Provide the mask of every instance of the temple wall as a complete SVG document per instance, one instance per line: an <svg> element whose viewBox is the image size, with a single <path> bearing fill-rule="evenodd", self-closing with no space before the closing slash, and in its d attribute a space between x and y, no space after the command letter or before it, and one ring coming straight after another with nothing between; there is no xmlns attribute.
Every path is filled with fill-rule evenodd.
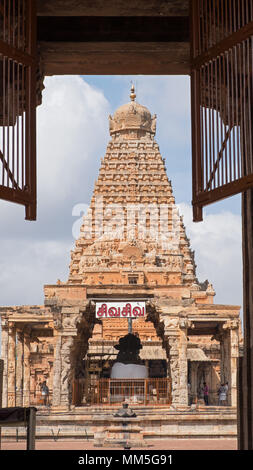
<svg viewBox="0 0 253 470"><path fill-rule="evenodd" d="M2 318L2 357L4 361L3 384L3 405L28 406L36 401L40 395L39 383L46 380L50 390L50 403L55 407L68 408L71 404L72 382L78 370L80 358L84 358L90 345L94 349L99 342L116 341L127 333L128 324L126 319L106 319L100 324L95 322L94 304L88 300L82 300L84 296L83 289L76 288L80 295L75 304L72 299L72 289L65 289L61 286L53 286L47 290L47 300L48 306L46 312L43 306L33 314L33 322L23 323L21 328L20 318L24 315L12 310ZM153 303L153 312L149 318L133 320L133 332L137 333L143 343L147 345L145 351L152 351L152 343L154 343L154 351L161 350L161 360L167 359L167 371L172 380L172 403L188 406L188 369L189 365L188 350L193 347L203 350L211 364L198 363L198 367L192 363L194 395L199 396L199 385L204 376L213 394L219 381L229 381L229 403L236 407L236 363L239 352L239 320L224 320L228 312L231 318L231 309L225 306L219 308L223 319L220 323L219 333L215 339L210 336L189 336L189 332L194 332L193 310L191 306L191 320L187 319L189 306L182 308L182 301L175 304L170 297L168 301L163 297ZM205 314L206 321L210 321L203 306L195 308L195 316ZM37 327L35 318L39 324L45 317L45 328ZM144 361L149 360L146 352ZM28 315L26 306L23 312ZM155 351L151 355L154 360ZM63 292L67 293L64 299Z"/></svg>

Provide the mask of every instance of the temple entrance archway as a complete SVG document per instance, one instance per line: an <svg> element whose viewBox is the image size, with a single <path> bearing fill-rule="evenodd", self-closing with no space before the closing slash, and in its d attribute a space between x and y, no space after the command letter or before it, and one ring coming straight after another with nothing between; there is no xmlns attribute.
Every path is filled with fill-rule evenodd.
<svg viewBox="0 0 253 470"><path fill-rule="evenodd" d="M114 347L120 339L128 333L128 320L124 318L99 320L95 316L95 302L91 301L88 306L88 322L86 310L77 324L77 334L72 340L70 350L69 373L68 377L70 394L69 399L73 406L80 406L86 404L101 404L105 401L102 387L108 387L108 382L112 366L116 359L117 352ZM140 357L143 365L147 366L149 373L149 380L145 385L129 380L128 388L132 390L129 394L136 395L136 390L142 387L147 389L152 388L154 402L159 401L155 387L160 393L160 403L171 402L171 376L169 350L170 350L168 338L166 338L164 322L160 319L159 314L151 302L147 302L146 317L142 319L135 319L132 323L132 333L140 338L142 346Z"/></svg>

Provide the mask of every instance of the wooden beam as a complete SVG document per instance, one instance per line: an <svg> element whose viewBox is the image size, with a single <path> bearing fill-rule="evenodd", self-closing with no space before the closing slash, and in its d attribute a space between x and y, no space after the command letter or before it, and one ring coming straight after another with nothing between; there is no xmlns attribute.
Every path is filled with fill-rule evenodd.
<svg viewBox="0 0 253 470"><path fill-rule="evenodd" d="M242 229L243 275L243 316L244 338L244 352L243 359L239 362L242 369L240 372L242 381L241 399L240 406L240 439L239 437L240 446L239 450L253 450L253 385L253 188L242 193Z"/></svg>
<svg viewBox="0 0 253 470"><path fill-rule="evenodd" d="M102 16L187 16L189 8L189 0L127 0L85 0L37 0L37 15L40 16Z"/></svg>
<svg viewBox="0 0 253 470"><path fill-rule="evenodd" d="M137 74L186 75L190 73L190 48L189 43L148 43L132 43L121 42L117 43L105 42L86 42L80 43L50 42L40 42L39 47L42 67L45 75L63 74L94 75L120 75Z"/></svg>
<svg viewBox="0 0 253 470"><path fill-rule="evenodd" d="M35 445L36 425L36 413L37 409L34 407L30 407L29 410L29 416L27 426L27 450L35 450Z"/></svg>
<svg viewBox="0 0 253 470"><path fill-rule="evenodd" d="M55 42L59 41L68 42L104 42L108 41L113 42L189 42L189 17L157 17L153 18L149 17L80 17L76 16L71 18L63 17L39 17L37 23L37 37L38 41L46 41Z"/></svg>

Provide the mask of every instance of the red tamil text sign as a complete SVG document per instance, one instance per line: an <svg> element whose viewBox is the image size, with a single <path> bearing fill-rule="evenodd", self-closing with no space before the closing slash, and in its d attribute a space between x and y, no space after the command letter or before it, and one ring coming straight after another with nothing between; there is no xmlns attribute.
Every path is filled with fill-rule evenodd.
<svg viewBox="0 0 253 470"><path fill-rule="evenodd" d="M96 302L96 318L113 318L117 317L131 318L144 317L145 313L145 301L129 302Z"/></svg>

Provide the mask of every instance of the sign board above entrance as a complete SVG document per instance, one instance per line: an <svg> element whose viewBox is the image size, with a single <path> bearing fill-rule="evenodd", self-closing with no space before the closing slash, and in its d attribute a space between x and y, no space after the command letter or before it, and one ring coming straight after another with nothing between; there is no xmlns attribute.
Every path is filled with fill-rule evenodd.
<svg viewBox="0 0 253 470"><path fill-rule="evenodd" d="M134 302L130 301L128 302L116 301L114 302L96 302L96 318L112 318L117 317L131 318L144 317L145 313L145 301L136 301Z"/></svg>

